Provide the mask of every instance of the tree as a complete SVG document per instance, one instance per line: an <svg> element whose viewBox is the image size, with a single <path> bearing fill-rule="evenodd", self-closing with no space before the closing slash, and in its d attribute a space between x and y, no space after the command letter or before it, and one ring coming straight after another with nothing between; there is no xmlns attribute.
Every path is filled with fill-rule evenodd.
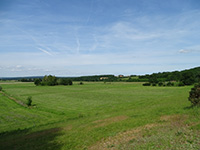
<svg viewBox="0 0 200 150"><path fill-rule="evenodd" d="M41 80L40 79L36 79L35 78L34 83L36 86L41 85Z"/></svg>
<svg viewBox="0 0 200 150"><path fill-rule="evenodd" d="M183 82L184 85L191 85L195 83L195 78L193 73L191 72L186 72L182 73L182 75L180 81Z"/></svg>
<svg viewBox="0 0 200 150"><path fill-rule="evenodd" d="M72 85L73 84L71 79L66 78L62 78L58 80L58 84L61 85Z"/></svg>
<svg viewBox="0 0 200 150"><path fill-rule="evenodd" d="M194 87L195 88L192 88L189 94L189 98L188 99L192 104L193 106L198 105L200 105L200 82L199 84L195 84Z"/></svg>
<svg viewBox="0 0 200 150"><path fill-rule="evenodd" d="M31 106L32 104L32 97L30 95L27 99L27 104L26 102L27 106Z"/></svg>
<svg viewBox="0 0 200 150"><path fill-rule="evenodd" d="M158 85L159 86L163 86L163 82L159 82Z"/></svg>
<svg viewBox="0 0 200 150"><path fill-rule="evenodd" d="M73 85L73 83L71 79L68 80L69 85Z"/></svg>
<svg viewBox="0 0 200 150"><path fill-rule="evenodd" d="M150 86L152 84L150 83L144 83L143 86Z"/></svg>
<svg viewBox="0 0 200 150"><path fill-rule="evenodd" d="M45 85L52 86L57 85L57 78L54 76L50 75L48 76L46 75L42 80L41 85Z"/></svg>

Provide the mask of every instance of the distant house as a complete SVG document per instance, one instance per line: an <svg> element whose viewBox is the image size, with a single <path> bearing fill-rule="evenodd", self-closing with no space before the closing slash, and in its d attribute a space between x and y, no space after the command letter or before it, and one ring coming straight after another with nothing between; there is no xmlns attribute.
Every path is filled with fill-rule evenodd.
<svg viewBox="0 0 200 150"><path fill-rule="evenodd" d="M120 75L117 77L121 78L125 76L124 75Z"/></svg>
<svg viewBox="0 0 200 150"><path fill-rule="evenodd" d="M108 77L100 77L100 80L104 80L108 79Z"/></svg>

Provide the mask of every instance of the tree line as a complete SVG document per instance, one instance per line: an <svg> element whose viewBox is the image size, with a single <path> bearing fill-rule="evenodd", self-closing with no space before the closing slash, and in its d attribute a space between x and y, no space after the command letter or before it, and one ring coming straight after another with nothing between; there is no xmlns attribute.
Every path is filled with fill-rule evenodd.
<svg viewBox="0 0 200 150"><path fill-rule="evenodd" d="M180 71L169 72L155 73L148 75L139 76L139 79L148 80L149 83L152 84L159 84L161 85L165 83L169 83L177 82L179 86L186 85L192 85L200 81L200 67L197 67L192 69Z"/></svg>
<svg viewBox="0 0 200 150"><path fill-rule="evenodd" d="M47 76L46 74L43 78L44 79L38 78L34 80L34 84L37 86L41 85L42 86L48 86L63 85L73 85L73 83L71 79L67 78L58 78L54 76L50 75Z"/></svg>

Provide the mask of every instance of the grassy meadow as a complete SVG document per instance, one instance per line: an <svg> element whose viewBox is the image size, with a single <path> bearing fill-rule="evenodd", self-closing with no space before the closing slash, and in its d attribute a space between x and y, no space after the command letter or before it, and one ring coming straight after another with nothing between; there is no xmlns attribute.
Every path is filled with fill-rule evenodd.
<svg viewBox="0 0 200 150"><path fill-rule="evenodd" d="M4 93L0 93L0 144L2 149L15 149L19 150L28 149L59 149L63 150L76 149L200 149L200 108L191 108L188 99L189 92L192 86L176 87L145 87L140 83L135 83L115 82L111 83L95 82L84 82L83 86L75 82L72 86L36 86L32 83L10 82L0 82ZM8 98L8 95L26 104L27 96L32 96L33 103L31 108L27 108L19 104Z"/></svg>

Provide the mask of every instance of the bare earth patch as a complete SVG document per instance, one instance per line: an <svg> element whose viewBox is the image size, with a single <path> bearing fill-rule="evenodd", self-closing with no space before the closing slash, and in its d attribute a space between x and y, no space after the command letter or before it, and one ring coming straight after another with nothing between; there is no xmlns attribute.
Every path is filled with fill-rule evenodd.
<svg viewBox="0 0 200 150"><path fill-rule="evenodd" d="M160 117L161 122L162 121L166 121L163 123L147 124L147 125L140 127L127 131L119 133L115 136L106 138L107 139L103 139L90 147L87 149L94 150L115 150L119 148L116 148L120 145L127 143L132 140L142 136L142 131L152 129L150 128L158 127L162 127L160 126L166 127L170 125L173 129L175 127L177 128L185 126L184 123L187 117L186 115L167 115ZM95 121L94 123L99 123L96 127L105 125L106 123L110 123L117 120L117 116L116 118L107 118L109 119ZM125 116L123 117L118 116L122 121L124 117L125 119Z"/></svg>
<svg viewBox="0 0 200 150"><path fill-rule="evenodd" d="M186 115L167 115L165 116L161 116L160 119L162 121L166 121L166 122L170 123L171 126L180 127L184 126L184 121L189 117Z"/></svg>
<svg viewBox="0 0 200 150"><path fill-rule="evenodd" d="M131 140L137 137L138 133L145 129L149 129L154 127L158 125L156 124L147 124L147 125L140 127L139 127L135 129L124 132L122 132L113 137L110 137L106 139L104 139L98 142L94 145L88 148L91 150L106 150L108 149L113 150L117 149L116 146L117 145L118 145L129 142Z"/></svg>

